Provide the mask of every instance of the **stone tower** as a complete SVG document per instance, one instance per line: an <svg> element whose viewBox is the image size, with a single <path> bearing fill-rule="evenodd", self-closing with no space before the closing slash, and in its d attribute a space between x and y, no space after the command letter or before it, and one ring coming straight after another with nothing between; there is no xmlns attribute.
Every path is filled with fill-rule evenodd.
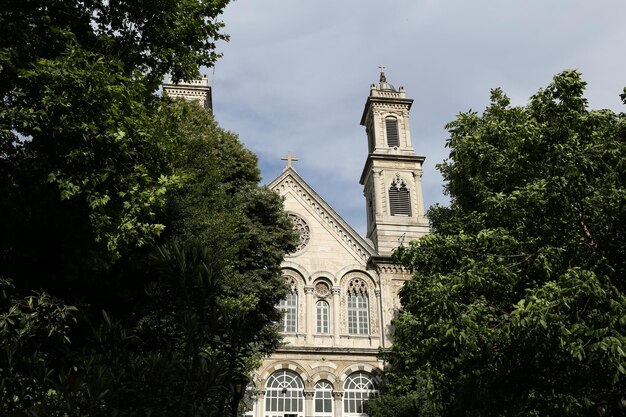
<svg viewBox="0 0 626 417"><path fill-rule="evenodd" d="M206 75L204 75L200 78L188 81L181 81L177 83L172 83L170 78L168 82L163 84L163 91L170 97L181 97L191 101L196 101L203 107L212 110L212 91Z"/></svg>
<svg viewBox="0 0 626 417"><path fill-rule="evenodd" d="M380 82L372 85L361 119L361 125L365 126L368 140L368 156L359 183L364 186L367 212L367 232L366 237L372 241L377 252L383 256L388 255L403 242L408 242L429 233L429 224L425 215L422 188L422 167L425 157L416 154L412 144L409 125L409 113L413 100L407 98L403 86L396 90L386 79L383 66L381 67Z"/></svg>

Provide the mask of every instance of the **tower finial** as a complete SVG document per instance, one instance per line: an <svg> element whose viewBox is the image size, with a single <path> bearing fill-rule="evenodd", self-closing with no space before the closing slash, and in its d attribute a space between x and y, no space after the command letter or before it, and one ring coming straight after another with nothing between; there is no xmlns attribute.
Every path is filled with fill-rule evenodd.
<svg viewBox="0 0 626 417"><path fill-rule="evenodd" d="M386 77L384 71L385 68L384 65L380 65L382 66L379 66L381 72L380 75L380 81L381 83L386 82Z"/></svg>

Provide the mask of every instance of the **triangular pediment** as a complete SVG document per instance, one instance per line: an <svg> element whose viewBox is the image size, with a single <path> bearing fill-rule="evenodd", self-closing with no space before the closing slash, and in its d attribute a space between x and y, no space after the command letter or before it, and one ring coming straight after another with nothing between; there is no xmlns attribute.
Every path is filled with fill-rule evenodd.
<svg viewBox="0 0 626 417"><path fill-rule="evenodd" d="M324 260L330 264L334 258L339 263L365 265L372 256L376 255L375 250L371 244L361 236L328 204L296 173L294 169L288 167L274 180L267 186L285 198L285 208L288 213L298 216L305 220L310 228L310 241L302 250L287 256L287 258L310 257L318 262L312 269L323 268L319 263Z"/></svg>

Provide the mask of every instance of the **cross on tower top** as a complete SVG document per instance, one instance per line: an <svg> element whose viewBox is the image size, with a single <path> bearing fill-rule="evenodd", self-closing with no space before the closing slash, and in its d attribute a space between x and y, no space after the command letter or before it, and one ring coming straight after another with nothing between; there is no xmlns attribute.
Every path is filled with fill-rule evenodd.
<svg viewBox="0 0 626 417"><path fill-rule="evenodd" d="M293 168L292 162L294 161L298 161L299 159L293 155L291 151L288 151L287 155L281 158L281 160L285 160L287 161L287 165L284 170L288 169L289 168Z"/></svg>

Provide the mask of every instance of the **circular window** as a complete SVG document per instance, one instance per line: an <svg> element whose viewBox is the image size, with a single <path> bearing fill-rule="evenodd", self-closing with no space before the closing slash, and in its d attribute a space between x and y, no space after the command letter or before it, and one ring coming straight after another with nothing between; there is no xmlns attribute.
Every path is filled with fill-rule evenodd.
<svg viewBox="0 0 626 417"><path fill-rule="evenodd" d="M292 222L295 230L298 234L299 240L296 250L292 253L298 252L302 250L306 247L310 240L310 229L308 225L305 220L301 217L295 214L289 213L288 216Z"/></svg>
<svg viewBox="0 0 626 417"><path fill-rule="evenodd" d="M323 298L328 296L330 292L329 285L325 282L319 282L315 284L315 292L318 297Z"/></svg>

